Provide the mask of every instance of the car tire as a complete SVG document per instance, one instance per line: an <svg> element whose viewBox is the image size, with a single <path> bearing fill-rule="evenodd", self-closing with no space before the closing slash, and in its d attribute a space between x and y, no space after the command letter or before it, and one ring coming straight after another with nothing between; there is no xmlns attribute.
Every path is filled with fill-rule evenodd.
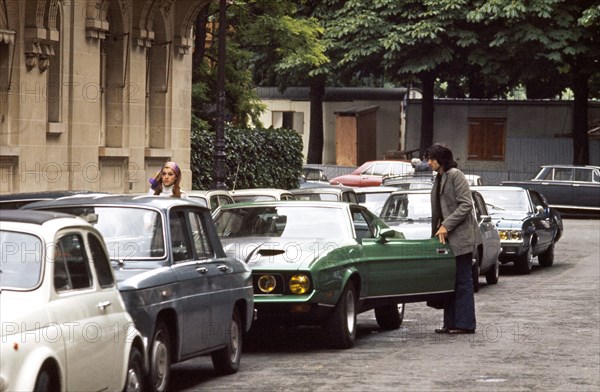
<svg viewBox="0 0 600 392"><path fill-rule="evenodd" d="M140 350L136 347L132 347L130 352L126 377L125 384L123 391L126 392L139 392L144 391L144 367L143 356Z"/></svg>
<svg viewBox="0 0 600 392"><path fill-rule="evenodd" d="M54 375L46 368L40 369L40 371L36 379L33 391L36 392L60 392L60 387L58 381L55 375Z"/></svg>
<svg viewBox="0 0 600 392"><path fill-rule="evenodd" d="M485 275L487 284L497 284L499 280L499 276L500 264L498 260L496 260L493 267L487 271Z"/></svg>
<svg viewBox="0 0 600 392"><path fill-rule="evenodd" d="M225 347L211 354L213 365L217 373L222 374L220 375L232 374L238 371L241 359L242 352L243 332L243 326L237 309L234 309L229 327L229 330L227 334L227 342Z"/></svg>
<svg viewBox="0 0 600 392"><path fill-rule="evenodd" d="M356 333L356 295L354 285L350 280L343 290L340 298L332 314L326 324L327 334L330 343L333 348L344 349L351 348L354 344Z"/></svg>
<svg viewBox="0 0 600 392"><path fill-rule="evenodd" d="M473 290L475 293L479 291L479 287L480 287L479 283L480 269L480 264L481 256L479 255L479 251L476 250L474 253L475 255L474 260L472 266L472 274L473 286Z"/></svg>
<svg viewBox="0 0 600 392"><path fill-rule="evenodd" d="M517 269L520 274L530 274L532 269L533 259L532 251L531 246L525 252L516 259L515 264Z"/></svg>
<svg viewBox="0 0 600 392"><path fill-rule="evenodd" d="M375 308L375 315L378 326L383 330L393 330L398 329L401 325L403 321L404 314L405 308L405 304L393 304Z"/></svg>
<svg viewBox="0 0 600 392"><path fill-rule="evenodd" d="M546 251L538 255L538 262L540 266L545 267L549 267L553 265L554 259L554 252L555 242L553 241Z"/></svg>
<svg viewBox="0 0 600 392"><path fill-rule="evenodd" d="M148 381L149 389L156 392L162 392L167 391L171 372L170 366L171 364L171 339L168 328L164 322L159 322L156 328L152 339L150 353L150 370L148 376L149 380Z"/></svg>

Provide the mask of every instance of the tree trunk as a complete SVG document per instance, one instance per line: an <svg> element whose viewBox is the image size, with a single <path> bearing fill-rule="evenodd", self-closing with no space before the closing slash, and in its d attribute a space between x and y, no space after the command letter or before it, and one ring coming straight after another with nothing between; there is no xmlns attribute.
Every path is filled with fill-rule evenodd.
<svg viewBox="0 0 600 392"><path fill-rule="evenodd" d="M204 60L204 56L206 48L206 40L209 5L204 6L199 13L195 22L195 38L193 56L192 75L194 79L193 81L197 82L194 77L196 76L194 71L201 65Z"/></svg>
<svg viewBox="0 0 600 392"><path fill-rule="evenodd" d="M577 72L575 75L573 85L574 98L573 119L573 164L580 165L585 165L589 164L589 141L587 133L588 129L587 125L588 111L588 97L589 93L588 82L589 79L587 74Z"/></svg>
<svg viewBox="0 0 600 392"><path fill-rule="evenodd" d="M313 78L310 82L309 88L310 108L310 127L307 163L314 164L322 164L322 159L324 142L323 119L323 99L325 92L324 78Z"/></svg>
<svg viewBox="0 0 600 392"><path fill-rule="evenodd" d="M422 92L423 94L421 112L421 133L419 149L420 149L420 158L424 155L425 150L433 144L434 108L434 77L432 73L422 73L420 77L422 84Z"/></svg>

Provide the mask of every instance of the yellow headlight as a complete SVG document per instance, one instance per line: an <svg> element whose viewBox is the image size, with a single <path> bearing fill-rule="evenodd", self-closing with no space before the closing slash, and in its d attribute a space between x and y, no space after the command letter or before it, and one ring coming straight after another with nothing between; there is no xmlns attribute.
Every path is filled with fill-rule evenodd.
<svg viewBox="0 0 600 392"><path fill-rule="evenodd" d="M522 232L519 230L515 230L511 231L511 239L514 240L521 240L522 238Z"/></svg>
<svg viewBox="0 0 600 392"><path fill-rule="evenodd" d="M508 240L509 238L509 234L508 232L504 230L500 230L499 233L500 239L503 240Z"/></svg>
<svg viewBox="0 0 600 392"><path fill-rule="evenodd" d="M309 290L310 286L310 282L309 278L305 275L295 275L290 278L289 285L290 291L294 294L300 295L305 293Z"/></svg>
<svg viewBox="0 0 600 392"><path fill-rule="evenodd" d="M275 289L276 285L276 279L271 275L263 275L259 277L257 285L260 290L265 293L269 293L271 292Z"/></svg>

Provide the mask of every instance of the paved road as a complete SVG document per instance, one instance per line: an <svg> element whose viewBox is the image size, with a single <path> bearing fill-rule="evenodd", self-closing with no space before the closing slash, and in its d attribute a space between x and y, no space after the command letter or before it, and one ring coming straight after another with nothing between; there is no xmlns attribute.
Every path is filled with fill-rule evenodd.
<svg viewBox="0 0 600 392"><path fill-rule="evenodd" d="M566 233L557 246L554 267L540 268L535 264L533 272L526 276L516 274L511 266L502 266L499 284L487 286L482 278L482 287L476 297L478 327L476 335L447 336L435 334L434 329L440 326L442 311L429 308L422 304L408 304L404 322L398 331L379 332L372 311L359 315L359 334L355 347L349 350L324 350L321 332L315 328L303 328L281 331L267 339L251 342L244 352L240 371L232 376L217 377L207 356L175 366L171 388L175 391L412 391L597 391L600 385L600 220L567 219L564 223Z"/></svg>

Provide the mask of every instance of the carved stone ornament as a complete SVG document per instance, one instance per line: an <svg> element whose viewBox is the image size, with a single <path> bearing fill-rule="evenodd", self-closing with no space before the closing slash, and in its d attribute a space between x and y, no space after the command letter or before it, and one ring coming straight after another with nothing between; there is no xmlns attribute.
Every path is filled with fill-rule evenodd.
<svg viewBox="0 0 600 392"><path fill-rule="evenodd" d="M30 71L38 65L38 55L35 53L31 53L31 52L25 54L26 58L26 67L27 71Z"/></svg>

